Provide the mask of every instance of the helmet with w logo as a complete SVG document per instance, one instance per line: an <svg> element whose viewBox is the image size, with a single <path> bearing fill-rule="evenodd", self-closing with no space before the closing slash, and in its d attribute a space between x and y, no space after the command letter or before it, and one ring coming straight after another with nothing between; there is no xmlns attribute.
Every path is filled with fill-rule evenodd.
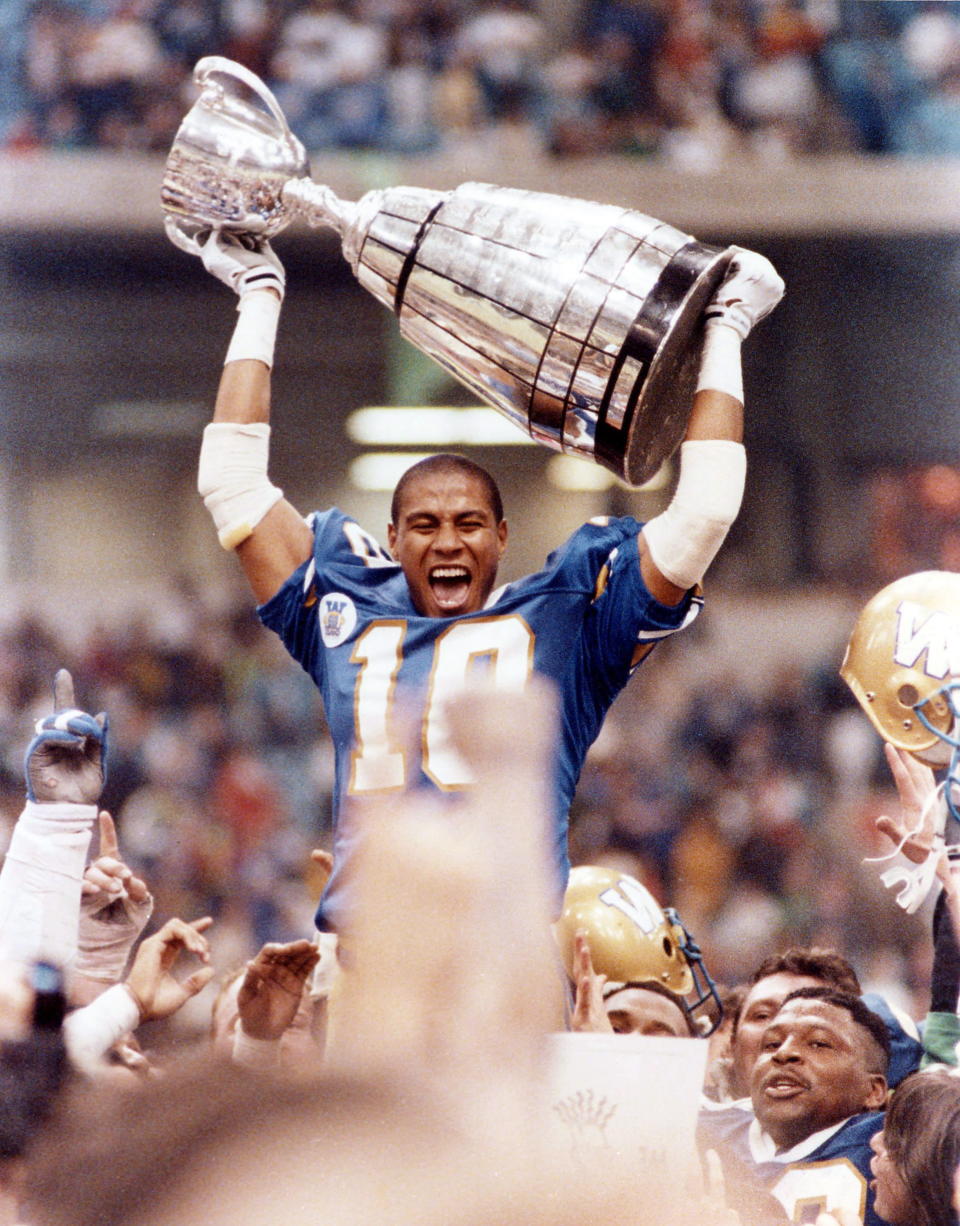
<svg viewBox="0 0 960 1226"><path fill-rule="evenodd" d="M950 766L953 778L960 741L957 734L960 697L960 573L929 571L906 576L885 587L866 604L853 628L840 672L873 725L883 738L933 767Z"/></svg>
<svg viewBox="0 0 960 1226"><path fill-rule="evenodd" d="M634 878L616 870L593 866L581 866L571 869L561 915L554 928L567 973L574 978L575 939L578 932L585 933L594 969L612 982L637 984L656 983L672 992L687 1015L693 1019L698 1032L705 1032L698 1022L700 1009L713 1028L722 1016L722 1008L714 983L704 965L701 951L672 908L662 908L647 888Z"/></svg>

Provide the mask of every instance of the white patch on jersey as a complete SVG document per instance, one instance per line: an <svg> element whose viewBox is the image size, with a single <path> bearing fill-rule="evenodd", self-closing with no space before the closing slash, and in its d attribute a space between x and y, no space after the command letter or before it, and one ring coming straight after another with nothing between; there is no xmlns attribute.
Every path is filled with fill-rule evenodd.
<svg viewBox="0 0 960 1226"><path fill-rule="evenodd" d="M357 624L357 611L353 600L343 593L333 592L322 595L318 607L318 613L321 635L324 645L329 648L337 646L350 638Z"/></svg>
<svg viewBox="0 0 960 1226"><path fill-rule="evenodd" d="M941 680L948 675L960 675L960 622L945 611L931 609L911 601L902 601L897 610L897 625L894 661L903 667L916 668L923 654L927 654L922 670L926 675Z"/></svg>

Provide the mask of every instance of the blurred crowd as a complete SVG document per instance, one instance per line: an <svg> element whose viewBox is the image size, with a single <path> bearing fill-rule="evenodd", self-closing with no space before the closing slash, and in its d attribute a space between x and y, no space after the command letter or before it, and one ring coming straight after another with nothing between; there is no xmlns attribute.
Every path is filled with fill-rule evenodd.
<svg viewBox="0 0 960 1226"><path fill-rule="evenodd" d="M908 1009L923 992L929 955L928 922L909 917L889 923L891 902L862 858L879 852L872 818L896 801L877 738L837 675L838 658L806 672L788 666L764 678L751 672L700 682L694 669L710 656L709 646L698 648L696 628L677 644L662 644L651 667L640 670L614 710L585 767L572 814L571 851L574 863L607 864L626 870L675 907L701 943L719 980L740 981L763 950L791 943L831 945L853 960L865 982L890 981L889 992ZM40 619L17 620L0 635L0 793L7 842L23 800L23 750L34 718L48 709L55 669L68 665L87 709L110 713L110 741L103 807L113 813L127 860L152 884L158 915L210 915L216 917L218 960L224 967L243 959L266 940L288 940L310 930L319 886L310 850L329 846L334 760L316 689L247 608L228 614L206 607L202 595L183 584L139 618L93 625L81 643L67 647Z"/></svg>
<svg viewBox="0 0 960 1226"><path fill-rule="evenodd" d="M0 8L0 143L9 149L96 148L166 152L192 97L191 69L202 55L223 54L251 68L273 88L293 128L310 150L359 149L414 155L489 139L509 128L529 135L529 146L560 157L604 152L654 157L697 171L746 155L772 162L806 154L838 152L943 156L960 154L960 5L942 0L592 0L557 7L531 0L120 0L6 0Z"/></svg>

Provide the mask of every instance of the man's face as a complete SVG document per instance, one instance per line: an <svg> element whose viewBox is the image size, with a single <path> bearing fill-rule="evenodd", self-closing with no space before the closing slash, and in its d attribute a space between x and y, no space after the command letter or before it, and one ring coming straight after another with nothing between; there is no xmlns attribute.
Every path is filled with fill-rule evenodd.
<svg viewBox="0 0 960 1226"><path fill-rule="evenodd" d="M872 1070L870 1036L845 1009L821 1000L798 999L787 1002L766 1029L751 1082L751 1095L756 1116L779 1149L789 1148L817 1132L862 1111L880 1109L886 1096L885 1076Z"/></svg>
<svg viewBox="0 0 960 1226"><path fill-rule="evenodd" d="M412 480L404 491L396 523L388 526L388 541L391 554L402 567L415 606L420 613L432 617L453 617L481 610L494 586L498 564L507 542L507 521L497 523L483 480L455 469L426 473Z"/></svg>
<svg viewBox="0 0 960 1226"><path fill-rule="evenodd" d="M661 994L641 988L631 987L612 994L605 1002L607 1015L616 1033L650 1035L684 1038L691 1037L685 1016L679 1006Z"/></svg>
<svg viewBox="0 0 960 1226"><path fill-rule="evenodd" d="M743 1002L736 1032L731 1041L732 1068L731 1073L731 1092L736 1099L750 1094L750 1078L759 1054L765 1030L789 993L800 988L825 986L818 978L787 972L779 972L761 979L753 985Z"/></svg>

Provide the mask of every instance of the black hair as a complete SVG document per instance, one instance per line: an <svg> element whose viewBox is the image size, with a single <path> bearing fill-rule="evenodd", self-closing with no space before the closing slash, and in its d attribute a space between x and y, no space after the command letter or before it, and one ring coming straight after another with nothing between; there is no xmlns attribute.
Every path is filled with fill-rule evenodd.
<svg viewBox="0 0 960 1226"><path fill-rule="evenodd" d="M459 472L479 480L485 486L490 506L497 524L504 519L502 499L497 483L491 474L481 466L463 456L453 453L440 453L426 458L414 464L403 473L394 490L391 503L391 520L394 525L398 523L403 495L408 485L419 476L443 472Z"/></svg>
<svg viewBox="0 0 960 1226"><path fill-rule="evenodd" d="M750 988L765 978L782 973L819 979L825 986L855 996L860 996L861 987L854 968L845 958L834 950L824 948L793 946L782 952L768 956L754 971L749 980ZM731 1034L736 1035L743 1003L748 993L746 992L737 1004L731 1025Z"/></svg>

